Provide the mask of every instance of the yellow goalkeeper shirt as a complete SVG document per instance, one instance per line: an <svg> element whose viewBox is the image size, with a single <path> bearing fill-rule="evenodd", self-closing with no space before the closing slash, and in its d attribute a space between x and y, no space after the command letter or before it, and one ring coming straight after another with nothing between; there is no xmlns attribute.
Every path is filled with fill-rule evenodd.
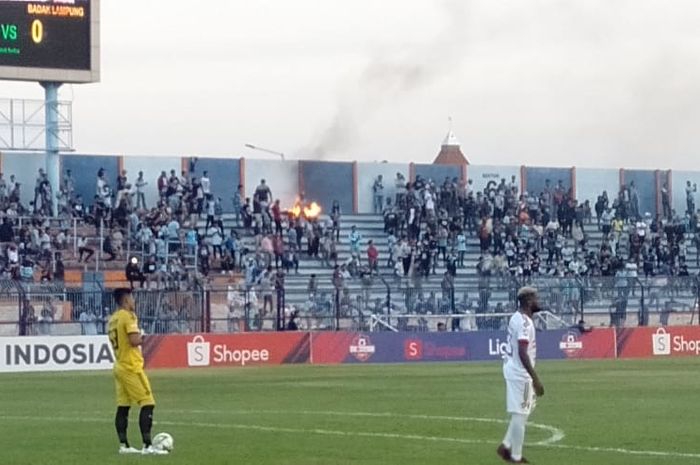
<svg viewBox="0 0 700 465"><path fill-rule="evenodd" d="M114 367L124 369L135 372L143 371L144 362L142 354L139 348L131 345L128 334L139 333L138 320L134 312L122 308L116 310L110 318L108 325L108 336L116 357Z"/></svg>

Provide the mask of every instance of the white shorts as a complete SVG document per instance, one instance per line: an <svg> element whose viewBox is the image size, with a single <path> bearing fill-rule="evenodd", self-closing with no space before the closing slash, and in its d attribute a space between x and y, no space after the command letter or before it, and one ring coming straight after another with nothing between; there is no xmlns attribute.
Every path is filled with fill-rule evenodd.
<svg viewBox="0 0 700 465"><path fill-rule="evenodd" d="M517 380L513 379L506 379L506 390L507 412L512 414L514 413L519 414L530 415L534 409L536 404L536 398L532 382L532 380L527 380L521 379Z"/></svg>

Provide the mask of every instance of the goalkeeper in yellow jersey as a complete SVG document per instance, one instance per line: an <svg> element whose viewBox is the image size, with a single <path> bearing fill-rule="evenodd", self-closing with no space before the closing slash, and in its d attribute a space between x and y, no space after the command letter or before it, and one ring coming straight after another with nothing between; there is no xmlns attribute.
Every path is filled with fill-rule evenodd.
<svg viewBox="0 0 700 465"><path fill-rule="evenodd" d="M115 381L117 410L115 424L120 443L119 454L126 454L137 453L161 455L169 452L154 448L151 443L151 429L155 402L149 381L144 371L144 362L140 347L143 342L143 338L135 311L135 302L131 290L127 288L119 288L114 291L114 299L118 307L110 318L108 325L108 336L115 354L115 360L113 371ZM141 408L139 418L139 424L143 442L143 449L139 450L130 446L127 437L127 433L129 409L132 404L138 404Z"/></svg>

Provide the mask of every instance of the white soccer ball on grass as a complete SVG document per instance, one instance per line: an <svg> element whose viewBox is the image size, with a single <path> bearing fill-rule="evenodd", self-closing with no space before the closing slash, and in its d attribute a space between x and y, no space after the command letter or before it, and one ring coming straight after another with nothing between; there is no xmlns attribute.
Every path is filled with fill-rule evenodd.
<svg viewBox="0 0 700 465"><path fill-rule="evenodd" d="M153 447L158 449L163 450L170 452L174 449L174 441L172 436L168 433L163 432L155 435L152 439L152 443Z"/></svg>

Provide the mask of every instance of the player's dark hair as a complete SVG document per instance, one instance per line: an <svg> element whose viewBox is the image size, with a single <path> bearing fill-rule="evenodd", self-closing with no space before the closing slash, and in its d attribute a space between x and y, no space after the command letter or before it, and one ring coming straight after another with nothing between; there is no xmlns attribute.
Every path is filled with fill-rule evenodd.
<svg viewBox="0 0 700 465"><path fill-rule="evenodd" d="M131 289L123 287L122 288L118 288L113 291L113 297L115 301L118 305L121 305L124 297L132 293Z"/></svg>
<svg viewBox="0 0 700 465"><path fill-rule="evenodd" d="M517 297L519 308L523 308L526 304L536 296L534 293L525 293Z"/></svg>

